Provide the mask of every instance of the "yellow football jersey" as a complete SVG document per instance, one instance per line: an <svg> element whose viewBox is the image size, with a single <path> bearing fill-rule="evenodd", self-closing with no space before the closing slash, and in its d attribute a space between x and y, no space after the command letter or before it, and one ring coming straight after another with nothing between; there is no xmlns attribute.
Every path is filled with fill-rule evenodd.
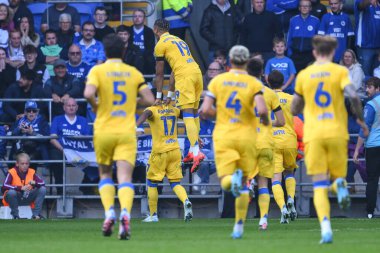
<svg viewBox="0 0 380 253"><path fill-rule="evenodd" d="M169 64L173 72L175 77L184 77L190 74L197 73L202 73L198 65L195 61L192 56L188 45L184 41L179 38L168 33L161 34L161 36L155 47L154 52L156 59L161 59L165 58Z"/></svg>
<svg viewBox="0 0 380 253"><path fill-rule="evenodd" d="M312 140L331 138L341 138L348 139L347 114L344 101L344 88L351 83L348 70L344 67L334 63L319 64L315 63L302 71L297 76L295 92L302 96L305 102L304 115L305 122L304 127L304 142L306 143Z"/></svg>
<svg viewBox="0 0 380 253"><path fill-rule="evenodd" d="M216 120L216 125L213 134L213 139L231 139L235 140L244 139L256 139L257 124L254 109L254 95L263 91L263 84L255 78L249 75L244 71L232 69L230 71L219 75L212 79L208 87L209 91L207 95L216 99L216 109L217 113Z"/></svg>
<svg viewBox="0 0 380 253"><path fill-rule="evenodd" d="M276 149L297 148L297 137L296 133L294 129L294 125L293 116L291 112L291 105L293 100L293 96L284 92L280 90L276 90L281 106L284 115L285 121L285 125L282 127L273 127L273 135Z"/></svg>
<svg viewBox="0 0 380 253"><path fill-rule="evenodd" d="M260 121L260 117L256 114L258 127L257 130L258 133L256 147L259 149L269 148L273 148L274 142L272 132L272 123L271 121L274 120L274 110L279 109L281 108L278 96L277 95L273 90L269 88L264 86L263 95L268 111L268 118L270 119L270 122L268 126L263 125ZM255 109L255 113L257 113L256 108Z"/></svg>
<svg viewBox="0 0 380 253"><path fill-rule="evenodd" d="M101 133L128 133L135 134L135 115L138 91L147 87L143 75L135 68L124 63L118 59L109 59L104 63L93 67L87 77L87 84L96 86L98 98L98 108L94 125L94 134Z"/></svg>
<svg viewBox="0 0 380 253"><path fill-rule="evenodd" d="M180 148L178 141L177 134L177 120L180 114L180 110L170 105L171 106L152 106L145 109L152 112L152 116L148 118L147 122L149 123L151 130L153 142L152 152L157 153L163 153L172 150Z"/></svg>

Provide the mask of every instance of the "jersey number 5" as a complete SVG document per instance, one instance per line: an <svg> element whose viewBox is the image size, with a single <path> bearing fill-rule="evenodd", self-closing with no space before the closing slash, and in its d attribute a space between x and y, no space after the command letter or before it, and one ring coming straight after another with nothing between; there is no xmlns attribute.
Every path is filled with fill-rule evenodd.
<svg viewBox="0 0 380 253"><path fill-rule="evenodd" d="M122 105L126 103L127 99L127 95L124 91L120 90L120 87L126 85L125 81L116 81L114 82L113 83L113 91L114 95L117 95L121 96L119 100L115 99L113 101L113 105Z"/></svg>
<svg viewBox="0 0 380 253"><path fill-rule="evenodd" d="M237 95L237 91L233 91L235 92L232 92L226 104L226 108L234 109L235 113L235 115L240 115L240 112L242 108L241 104L239 99L235 99L236 95Z"/></svg>
<svg viewBox="0 0 380 253"><path fill-rule="evenodd" d="M328 107L331 103L331 96L329 92L323 90L323 87L324 83L322 82L321 81L318 85L317 91L316 91L314 99L316 104L320 107L325 108L323 107Z"/></svg>

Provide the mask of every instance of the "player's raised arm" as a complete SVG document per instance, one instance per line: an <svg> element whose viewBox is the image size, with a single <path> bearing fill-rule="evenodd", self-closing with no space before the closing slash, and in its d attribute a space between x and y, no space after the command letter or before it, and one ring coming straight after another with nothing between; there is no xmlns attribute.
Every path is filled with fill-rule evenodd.
<svg viewBox="0 0 380 253"><path fill-rule="evenodd" d="M305 103L303 97L296 93L295 92L294 97L291 106L291 111L293 115L297 115L301 113L302 113Z"/></svg>
<svg viewBox="0 0 380 253"><path fill-rule="evenodd" d="M268 111L267 107L266 106L265 101L261 93L259 93L255 95L254 100L256 105L257 111L258 114L263 124L263 125L267 126L269 124Z"/></svg>
<svg viewBox="0 0 380 253"><path fill-rule="evenodd" d="M150 110L146 109L140 116L136 122L136 126L139 126L146 121L146 119L150 118L153 114Z"/></svg>
<svg viewBox="0 0 380 253"><path fill-rule="evenodd" d="M351 105L351 109L352 113L356 116L357 120L357 122L360 126L362 128L364 137L368 136L369 132L368 128L364 121L364 119L361 101L355 90L354 86L351 84L344 88L345 93L348 97Z"/></svg>
<svg viewBox="0 0 380 253"><path fill-rule="evenodd" d="M139 94L141 98L139 101L139 104L145 106L150 106L155 102L154 97L151 91L148 87L139 90Z"/></svg>
<svg viewBox="0 0 380 253"><path fill-rule="evenodd" d="M280 106L273 110L273 111L275 115L275 119L276 120L272 121L272 126L275 127L281 127L285 125L285 119L281 106Z"/></svg>
<svg viewBox="0 0 380 253"><path fill-rule="evenodd" d="M199 111L200 116L203 118L215 118L216 114L216 111L214 106L215 100L216 99L209 95L207 95L204 99L204 100L201 107Z"/></svg>

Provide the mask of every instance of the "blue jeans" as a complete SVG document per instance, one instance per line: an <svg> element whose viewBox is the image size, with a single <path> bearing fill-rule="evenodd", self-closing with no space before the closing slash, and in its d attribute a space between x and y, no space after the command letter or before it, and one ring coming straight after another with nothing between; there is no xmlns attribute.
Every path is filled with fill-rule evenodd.
<svg viewBox="0 0 380 253"><path fill-rule="evenodd" d="M209 183L209 176L216 172L216 170L215 163L204 162L202 163L201 163L199 168L197 172L197 174L201 179L201 183ZM214 159L214 154L212 150L203 149L202 151L209 160Z"/></svg>
<svg viewBox="0 0 380 253"><path fill-rule="evenodd" d="M358 47L357 49L358 59L366 76L372 76L375 62L377 56L378 48L376 49L362 48Z"/></svg>

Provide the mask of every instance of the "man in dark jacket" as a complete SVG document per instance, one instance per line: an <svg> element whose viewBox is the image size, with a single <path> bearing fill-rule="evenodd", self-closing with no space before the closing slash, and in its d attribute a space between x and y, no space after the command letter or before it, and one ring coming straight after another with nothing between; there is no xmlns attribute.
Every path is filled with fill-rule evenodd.
<svg viewBox="0 0 380 253"><path fill-rule="evenodd" d="M33 80L35 79L35 74L32 70L28 70L21 74L20 80L16 82L9 86L5 92L4 98L30 99L33 98L43 98L43 90L41 85L35 84ZM21 102L3 102L3 109L4 113L1 118L3 122L13 122L24 116L24 107L25 101ZM46 107L42 105L44 104L40 104L39 107Z"/></svg>
<svg viewBox="0 0 380 253"><path fill-rule="evenodd" d="M63 59L58 59L54 64L54 68L55 76L50 78L45 84L44 91L45 97L53 99L52 110L52 116L60 115L64 113L62 106L65 100L71 97L74 98L82 98L81 85L79 79L67 73L66 63Z"/></svg>
<svg viewBox="0 0 380 253"><path fill-rule="evenodd" d="M145 12L141 9L136 9L133 13L133 25L129 29L129 33L130 35L129 40L129 44L132 44L139 48L144 60L144 64L142 73L145 75L151 75L155 73L155 60L154 56L155 38L154 34L152 29L145 25L144 25L146 17ZM152 79L147 79L145 80L149 81Z"/></svg>
<svg viewBox="0 0 380 253"><path fill-rule="evenodd" d="M212 0L209 6L205 9L200 26L200 33L203 38L208 41L209 45L209 64L213 61L215 51L222 49L228 51L232 46L236 44L237 40L237 34L238 18L235 10L235 6L230 4L229 0Z"/></svg>
<svg viewBox="0 0 380 253"><path fill-rule="evenodd" d="M253 0L253 12L246 16L242 26L241 33L241 44L245 46L249 49L250 53L261 53L265 61L270 58L274 57L273 46L273 39L276 37L282 38L283 37L281 24L277 16L273 13L265 10L265 0Z"/></svg>

